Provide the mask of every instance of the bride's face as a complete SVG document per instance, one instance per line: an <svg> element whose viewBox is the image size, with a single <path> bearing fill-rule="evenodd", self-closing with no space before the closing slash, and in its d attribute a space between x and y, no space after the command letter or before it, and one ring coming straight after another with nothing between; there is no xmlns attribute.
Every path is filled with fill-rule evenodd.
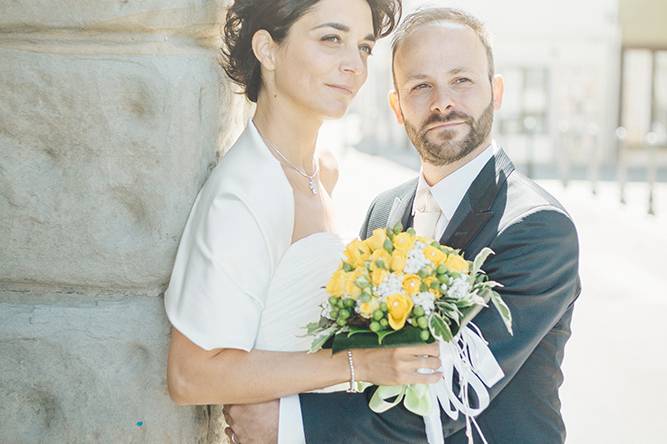
<svg viewBox="0 0 667 444"><path fill-rule="evenodd" d="M353 99L367 78L367 60L375 43L371 10L366 0L321 0L291 26L287 36L276 50L275 67L273 74L273 86L279 98L283 97L310 114L323 119L342 117Z"/></svg>

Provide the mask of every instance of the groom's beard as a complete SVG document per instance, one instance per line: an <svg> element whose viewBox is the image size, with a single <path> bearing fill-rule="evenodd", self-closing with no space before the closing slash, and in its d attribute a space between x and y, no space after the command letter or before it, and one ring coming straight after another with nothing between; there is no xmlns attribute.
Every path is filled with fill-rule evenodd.
<svg viewBox="0 0 667 444"><path fill-rule="evenodd" d="M419 130L405 120L404 124L408 137L414 145L423 161L436 166L441 166L453 163L465 157L482 144L491 132L494 116L493 100L477 120L466 114L454 111L446 115L438 113L431 114ZM451 121L462 121L471 128L462 140L458 141L452 140L455 136L455 130L441 130L437 142L429 141L425 128L435 123L445 123Z"/></svg>

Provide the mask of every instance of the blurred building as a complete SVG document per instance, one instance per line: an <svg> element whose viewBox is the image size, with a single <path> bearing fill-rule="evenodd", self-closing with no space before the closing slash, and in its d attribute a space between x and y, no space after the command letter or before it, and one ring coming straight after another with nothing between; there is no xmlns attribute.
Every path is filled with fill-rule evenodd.
<svg viewBox="0 0 667 444"><path fill-rule="evenodd" d="M409 0L406 4L406 12L425 5L442 5L462 8L476 15L486 23L492 35L497 72L506 78L504 106L496 115L495 133L500 143L527 173L540 176L588 174L591 167L612 173L619 158L617 136L619 126L626 126L628 138L639 144L645 143L649 131L663 132L667 121L667 46L667 28L661 25L667 17L667 3L662 0L605 0L545 2L510 0L499 2L480 0L431 1ZM391 88L389 41L385 40L376 49L368 82L346 120L348 142L356 145L363 151L396 159L415 167L419 162L401 127L396 124L387 104L387 93Z"/></svg>

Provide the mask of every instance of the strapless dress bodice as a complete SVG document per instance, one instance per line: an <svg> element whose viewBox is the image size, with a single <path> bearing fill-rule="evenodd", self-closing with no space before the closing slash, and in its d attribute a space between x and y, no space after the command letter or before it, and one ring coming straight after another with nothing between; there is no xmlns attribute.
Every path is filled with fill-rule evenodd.
<svg viewBox="0 0 667 444"><path fill-rule="evenodd" d="M328 297L324 288L326 284L339 265L344 246L339 236L329 232L320 232L308 236L294 243L287 249L275 271L270 284L262 313L255 345L256 349L275 351L307 351L314 338L305 336L307 324L318 320L322 309L322 304L326 302Z"/></svg>

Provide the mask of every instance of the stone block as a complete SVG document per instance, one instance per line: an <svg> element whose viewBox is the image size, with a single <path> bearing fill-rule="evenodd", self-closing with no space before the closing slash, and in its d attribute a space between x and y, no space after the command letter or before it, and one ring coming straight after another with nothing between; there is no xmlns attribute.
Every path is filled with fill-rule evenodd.
<svg viewBox="0 0 667 444"><path fill-rule="evenodd" d="M231 133L238 134L242 104L223 78L214 52L202 49L184 48L161 54L103 53L101 49L80 53L70 48L64 53L0 48L0 215L0 281L60 285L133 288L163 285L167 282L178 242L192 203L216 158L220 143L229 143Z"/></svg>
<svg viewBox="0 0 667 444"><path fill-rule="evenodd" d="M44 294L27 293L19 296L0 291L0 418L1 442L20 444L44 442L89 443L93 442L154 443L207 443L209 410L205 407L179 407L169 399L166 386L166 364L169 327L164 311L162 297L124 293L99 296L69 294L52 290Z"/></svg>
<svg viewBox="0 0 667 444"><path fill-rule="evenodd" d="M138 31L177 30L181 32L212 27L223 21L228 0L120 0L103 2L90 0L32 0L28 2L11 1L3 1L0 17L0 28L14 31L35 30L51 28L78 29L112 31L134 30Z"/></svg>

